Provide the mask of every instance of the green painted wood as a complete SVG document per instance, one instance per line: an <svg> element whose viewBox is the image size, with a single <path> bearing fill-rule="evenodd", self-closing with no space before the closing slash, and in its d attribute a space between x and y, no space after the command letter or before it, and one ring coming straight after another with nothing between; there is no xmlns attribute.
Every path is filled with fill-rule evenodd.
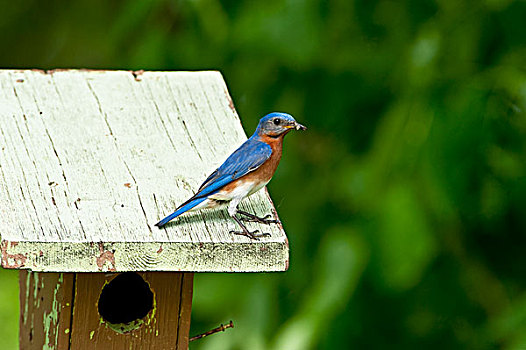
<svg viewBox="0 0 526 350"><path fill-rule="evenodd" d="M74 273L41 273L22 270L19 274L20 298L19 349L69 349L71 332L71 320L74 296Z"/></svg>
<svg viewBox="0 0 526 350"><path fill-rule="evenodd" d="M1 259L3 267L30 269L35 271L82 272L111 271L282 271L288 269L288 242L281 225L264 225L249 222L249 228L271 233L271 237L255 241L228 233L237 226L223 210L207 210L182 216L175 224L159 229L153 225L195 192L203 180L235 150L246 138L222 77L219 72L145 72L140 74L124 71L30 71L0 70L0 205ZM276 213L266 190L262 190L243 202L239 208L261 215Z"/></svg>

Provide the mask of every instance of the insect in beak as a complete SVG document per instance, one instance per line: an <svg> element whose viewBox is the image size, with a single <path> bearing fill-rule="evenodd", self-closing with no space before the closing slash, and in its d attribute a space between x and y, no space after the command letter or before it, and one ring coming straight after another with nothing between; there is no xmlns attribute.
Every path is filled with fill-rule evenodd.
<svg viewBox="0 0 526 350"><path fill-rule="evenodd" d="M294 128L295 126L296 130L307 130L307 127L301 124L297 123L295 123Z"/></svg>

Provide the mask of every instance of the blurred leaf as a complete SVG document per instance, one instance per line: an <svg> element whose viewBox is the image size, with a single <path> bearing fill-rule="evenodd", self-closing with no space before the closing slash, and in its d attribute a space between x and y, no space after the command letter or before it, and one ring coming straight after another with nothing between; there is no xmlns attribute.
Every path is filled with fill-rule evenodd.
<svg viewBox="0 0 526 350"><path fill-rule="evenodd" d="M378 222L378 230L374 233L379 255L377 265L379 281L386 289L399 292L414 287L420 280L427 267L436 253L437 249L435 239L425 219L425 213L413 194L409 186L394 185L381 199Z"/></svg>
<svg viewBox="0 0 526 350"><path fill-rule="evenodd" d="M367 257L364 242L353 230L346 227L337 227L332 229L321 243L316 260L314 280L306 295L306 299L302 302L298 313L284 324L276 336L273 348L278 349L313 349L322 332L330 332L330 322L333 314L347 303L359 280L365 266Z"/></svg>
<svg viewBox="0 0 526 350"><path fill-rule="evenodd" d="M0 336L2 339L2 347L5 349L18 349L18 324L19 318L18 279L18 271L14 270L5 270L0 267L0 279L1 283L0 292Z"/></svg>

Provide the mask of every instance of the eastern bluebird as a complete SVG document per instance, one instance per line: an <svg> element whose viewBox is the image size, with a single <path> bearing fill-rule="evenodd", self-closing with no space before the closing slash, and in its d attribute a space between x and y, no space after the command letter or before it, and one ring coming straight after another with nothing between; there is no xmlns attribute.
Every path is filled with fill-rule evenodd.
<svg viewBox="0 0 526 350"><path fill-rule="evenodd" d="M239 218L234 215L238 213L244 216L244 221L253 221L267 224L279 222L268 218L272 215L267 215L262 218L238 209L239 202L264 187L271 179L279 163L282 153L283 137L293 129L306 131L306 127L296 122L290 114L274 112L261 118L255 133L227 158L225 162L208 177L200 187L197 193L181 205L171 214L155 224L160 228L173 219L187 211L208 208L212 208L228 203L228 213L237 223L243 231L231 231L231 233L242 235L255 239L269 234L256 234L259 230L249 231Z"/></svg>

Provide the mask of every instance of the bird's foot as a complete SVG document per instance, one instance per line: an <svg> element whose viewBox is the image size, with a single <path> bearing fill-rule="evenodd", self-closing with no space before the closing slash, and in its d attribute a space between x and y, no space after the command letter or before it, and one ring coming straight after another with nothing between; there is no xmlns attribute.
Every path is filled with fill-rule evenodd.
<svg viewBox="0 0 526 350"><path fill-rule="evenodd" d="M258 216L250 217L242 217L241 220L248 222L256 222L265 224L280 223L280 221L275 219L268 219L272 217L270 214L265 215L267 216L261 217L256 217Z"/></svg>
<svg viewBox="0 0 526 350"><path fill-rule="evenodd" d="M237 231L231 230L230 233L237 235L245 236L251 239L253 239L259 241L259 238L264 237L271 236L270 233L259 233L258 235L259 230L250 231L248 230Z"/></svg>
<svg viewBox="0 0 526 350"><path fill-rule="evenodd" d="M273 216L270 214L268 214L263 217L259 217L255 215L251 214L247 212L241 211L238 210L239 215L240 214L245 216L240 219L247 222L256 222L265 224L280 223L280 221L275 219L269 219Z"/></svg>

